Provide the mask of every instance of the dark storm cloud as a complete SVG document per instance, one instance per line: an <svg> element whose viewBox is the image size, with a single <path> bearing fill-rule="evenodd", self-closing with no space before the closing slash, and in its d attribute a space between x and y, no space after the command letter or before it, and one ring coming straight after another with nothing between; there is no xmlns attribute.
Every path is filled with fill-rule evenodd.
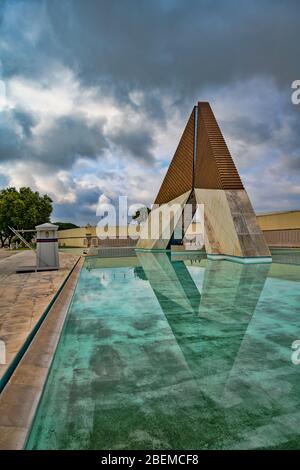
<svg viewBox="0 0 300 470"><path fill-rule="evenodd" d="M272 137L274 130L274 122L254 122L246 117L240 117L235 120L228 120L221 124L222 131L226 134L230 135L234 139L240 139L244 141L253 143L258 144L262 143L268 140Z"/></svg>
<svg viewBox="0 0 300 470"><path fill-rule="evenodd" d="M29 113L22 110L17 109L12 112L13 117L12 117L15 121L22 129L23 134L28 138L31 137L32 133L32 128L37 124L38 120L34 115Z"/></svg>
<svg viewBox="0 0 300 470"><path fill-rule="evenodd" d="M98 122L97 126L92 126L87 124L85 119L80 117L73 117L69 116L56 119L54 126L45 134L40 145L34 149L34 155L36 159L40 159L45 163L51 164L60 167L70 167L78 157L96 158L96 156L101 154L108 145L107 141L103 133L103 122Z"/></svg>
<svg viewBox="0 0 300 470"><path fill-rule="evenodd" d="M17 133L14 127L14 122L13 117L11 113L3 112L0 115L0 161L6 161L12 159L18 158L21 152L21 144L20 137Z"/></svg>
<svg viewBox="0 0 300 470"><path fill-rule="evenodd" d="M173 96L177 106L182 110L198 97L204 87L229 83L234 80L246 80L259 76L270 76L279 84L287 88L296 77L299 69L297 40L299 24L300 4L299 0L228 0L224 1L216 0L84 0L6 0L0 7L3 17L0 31L3 44L1 51L2 71L4 77L19 75L31 78L51 76L51 69L58 63L63 63L76 72L82 82L91 85L100 84L109 93L114 93L119 99L120 107L131 90L136 88L148 92L143 107L150 119L164 119L165 115L159 94L152 94L153 89Z"/></svg>
<svg viewBox="0 0 300 470"><path fill-rule="evenodd" d="M145 163L150 164L156 162L151 152L153 145L153 139L151 134L148 129L138 128L133 130L129 130L124 128L118 130L118 132L111 135L111 141L119 147L120 147L124 154L140 160Z"/></svg>
<svg viewBox="0 0 300 470"><path fill-rule="evenodd" d="M76 193L76 202L68 204L55 204L52 220L69 221L71 220L80 226L83 220L85 224L90 223L97 223L99 219L96 215L95 207L91 206L97 204L100 194L99 189L95 188L91 188L87 189L78 189Z"/></svg>
<svg viewBox="0 0 300 470"><path fill-rule="evenodd" d="M66 0L1 0L0 5L0 78L9 82L10 78L27 79L32 86L36 83L50 90L59 77L60 70L70 69L82 91L91 86L99 92L99 103L103 96L114 97L120 110L125 105L142 118L143 125L133 128L124 123L123 128L104 131L104 122L90 124L85 117L75 111L58 118L37 140L33 131L38 122L34 114L19 108L0 114L0 162L19 159L25 161L42 161L52 170L71 167L81 155L94 160L109 148L119 147L125 156L142 163L153 164L153 123L163 132L166 121L171 118L166 113L165 102L172 103L168 109L185 117L197 99L207 99L207 89L211 92L209 99L213 99L214 93L223 89L232 90L236 83L245 83L245 95L247 81L256 78L274 83L274 94L286 91L287 108L273 100L271 113L260 116L247 110L238 120L227 113L227 121L220 123L224 133L235 140L258 145L266 143L271 147L270 153L263 158L273 164L273 150L284 155L277 161L277 168L293 175L297 174L300 150L299 116L300 108L290 104L290 83L299 77L298 45L300 4L299 0ZM71 209L89 213L91 202L86 194L81 194L82 207L78 209L74 203ZM135 99L131 92L141 92L142 96ZM57 210L66 210L67 205L60 205Z"/></svg>
<svg viewBox="0 0 300 470"><path fill-rule="evenodd" d="M289 176L291 181L296 179L299 183L300 180L299 176L300 172L300 146L297 154L293 155L288 155L284 154L276 163L270 170L272 174L280 178L282 175Z"/></svg>
<svg viewBox="0 0 300 470"><path fill-rule="evenodd" d="M32 136L32 128L38 121L36 117L19 109L0 114L0 161L10 161L16 159L26 161L35 161L43 163L56 168L66 168L71 167L78 157L96 158L109 146L106 138L103 133L103 122L98 121L97 126L88 125L84 118L77 116L68 116L56 119L54 125L49 128L37 141Z"/></svg>
<svg viewBox="0 0 300 470"><path fill-rule="evenodd" d="M201 94L202 88L223 85L238 80L246 80L259 76L270 76L280 86L289 88L291 81L297 78L299 68L297 43L300 2L295 0L280 1L276 0L228 0L224 1L194 0L161 1L133 0L29 0L25 1L11 0L3 3L1 11L7 12L1 26L1 33L5 46L1 51L3 77L18 75L37 78L41 76L51 78L51 70L57 62L68 66L77 73L82 83L89 85L100 85L107 94L113 93L117 98L120 106L126 101L131 90L136 89L147 92L141 106L148 119L163 122L166 117L160 96L165 93L172 97L177 108L184 113ZM248 128L253 137L263 138L263 130ZM127 146L128 136L125 132L123 147ZM244 132L245 126L240 125L240 131ZM140 108L131 103L134 108Z"/></svg>
<svg viewBox="0 0 300 470"><path fill-rule="evenodd" d="M9 111L0 112L0 161L5 161L12 160L23 157L27 154L27 146L31 135L32 127L37 123L37 119L31 114L20 109L17 108Z"/></svg>
<svg viewBox="0 0 300 470"><path fill-rule="evenodd" d="M71 221L77 225L81 225L85 220L85 224L92 221L94 215L94 211L88 209L80 202L78 203L63 204L57 203L55 204L53 213L51 217L52 221L64 221L68 222Z"/></svg>
<svg viewBox="0 0 300 470"><path fill-rule="evenodd" d="M125 157L137 159L149 164L154 163L152 152L153 140L150 131L139 128L130 130L119 129L110 135L105 135L103 131L104 120L97 120L97 125L89 125L83 116L66 116L56 119L53 125L36 141L32 134L32 128L38 121L36 117L21 110L13 110L0 118L0 161L6 161L15 159L41 162L57 168L69 168L80 157L95 159L103 153L112 144L121 150ZM21 134L17 129L21 127Z"/></svg>
<svg viewBox="0 0 300 470"><path fill-rule="evenodd" d="M300 167L300 152L298 155L287 158L284 159L284 167L285 169L296 170L298 173L299 175Z"/></svg>
<svg viewBox="0 0 300 470"><path fill-rule="evenodd" d="M185 94L190 94L198 90L202 85L227 82L233 79L269 74L278 82L287 83L294 79L298 71L297 57L299 52L296 37L298 38L300 5L297 0L288 0L284 2L277 0L229 0L225 1L195 0L185 0L170 2L154 0L150 1L146 0L69 0L62 2L58 0L50 0L46 2L49 19L54 36L62 46L61 51L65 62L78 69L84 80L97 81L99 77L112 79L114 83L129 83L147 88L160 87L169 89L172 84Z"/></svg>
<svg viewBox="0 0 300 470"><path fill-rule="evenodd" d="M165 1L151 0L64 0L20 1L12 0L3 3L2 9L7 12L1 28L2 35L8 47L3 48L2 57L4 73L12 75L18 73L26 75L45 73L52 61L60 60L78 72L82 79L90 83L109 82L115 87L139 86L144 89L157 87L169 90L173 86L184 95L194 93L202 86L228 82L233 79L246 79L259 75L271 75L279 83L289 83L296 77L298 70L297 58L299 54L297 41L299 25L300 3L296 0L228 0L224 1L196 0ZM42 25L36 37L27 33L29 29L37 24Z"/></svg>

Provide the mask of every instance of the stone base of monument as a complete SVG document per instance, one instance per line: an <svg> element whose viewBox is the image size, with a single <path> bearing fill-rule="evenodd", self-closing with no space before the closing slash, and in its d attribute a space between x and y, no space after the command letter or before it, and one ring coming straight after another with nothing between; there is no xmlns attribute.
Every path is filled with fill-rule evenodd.
<svg viewBox="0 0 300 470"><path fill-rule="evenodd" d="M244 260L239 262L249 263L253 259L257 262L271 262L272 260L270 251L267 245L263 234L258 224L255 213L245 189L231 190L201 189L195 189L197 202L204 205L204 234L206 251L210 255L219 259Z"/></svg>
<svg viewBox="0 0 300 470"><path fill-rule="evenodd" d="M198 245L191 243L186 243L182 245L171 245L171 252L175 252L186 253L203 251L203 247L201 247Z"/></svg>
<svg viewBox="0 0 300 470"><path fill-rule="evenodd" d="M244 264L255 264L268 263L272 263L272 257L243 257L235 256L220 254L207 254L207 258L210 260L214 260L218 261L223 260L231 261Z"/></svg>

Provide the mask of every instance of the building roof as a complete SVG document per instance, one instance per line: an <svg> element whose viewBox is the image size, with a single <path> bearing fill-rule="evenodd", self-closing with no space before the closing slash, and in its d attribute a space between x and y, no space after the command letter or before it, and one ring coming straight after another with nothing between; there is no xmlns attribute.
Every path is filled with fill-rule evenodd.
<svg viewBox="0 0 300 470"><path fill-rule="evenodd" d="M298 209L294 210L278 211L266 212L256 213L257 217L264 216L275 216L281 214L287 214L300 213L300 209Z"/></svg>
<svg viewBox="0 0 300 470"><path fill-rule="evenodd" d="M58 226L50 223L45 223L43 224L38 225L34 228L36 228L36 230L57 230L58 228Z"/></svg>

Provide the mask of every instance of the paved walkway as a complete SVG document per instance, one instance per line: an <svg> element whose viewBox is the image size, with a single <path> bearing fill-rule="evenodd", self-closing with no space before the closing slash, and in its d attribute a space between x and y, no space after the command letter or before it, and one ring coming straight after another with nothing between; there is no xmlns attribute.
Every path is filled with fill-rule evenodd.
<svg viewBox="0 0 300 470"><path fill-rule="evenodd" d="M75 268L49 312L29 347L12 376L10 380L0 395L0 450L18 450L23 449L27 435L31 427L38 403L44 387L47 376L66 315L73 294L83 261L82 258Z"/></svg>
<svg viewBox="0 0 300 470"><path fill-rule="evenodd" d="M15 251L4 249L5 248L0 248L0 261L6 258L16 254L16 253L20 253Z"/></svg>
<svg viewBox="0 0 300 470"><path fill-rule="evenodd" d="M78 256L65 253L60 253L60 261L61 269L57 271L39 272L16 274L16 267L35 265L35 255L33 251L24 251L15 253L7 252L8 256L5 256L3 250L0 250L0 341L4 341L6 353L6 359L5 364L0 363L0 379L3 374L20 348L49 303L73 266L78 258ZM3 359L0 355L0 360Z"/></svg>

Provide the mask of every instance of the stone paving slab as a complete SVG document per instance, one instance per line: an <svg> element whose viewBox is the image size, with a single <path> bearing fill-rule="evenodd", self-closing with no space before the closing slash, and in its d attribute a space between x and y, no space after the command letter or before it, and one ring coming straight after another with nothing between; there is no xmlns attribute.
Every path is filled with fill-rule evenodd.
<svg viewBox="0 0 300 470"><path fill-rule="evenodd" d="M7 258L16 254L17 253L19 253L19 251L15 251L6 249L4 248L0 248L0 262L3 259Z"/></svg>
<svg viewBox="0 0 300 470"><path fill-rule="evenodd" d="M16 269L21 266L35 265L35 253L32 251L24 251L12 253L5 251L10 254L6 257L2 250L2 259L0 258L0 340L4 341L6 352L6 359L5 364L0 364L0 379L34 327L44 311L51 301L55 294L78 259L78 256L67 253L60 253L60 270L55 271L24 273L16 273Z"/></svg>

